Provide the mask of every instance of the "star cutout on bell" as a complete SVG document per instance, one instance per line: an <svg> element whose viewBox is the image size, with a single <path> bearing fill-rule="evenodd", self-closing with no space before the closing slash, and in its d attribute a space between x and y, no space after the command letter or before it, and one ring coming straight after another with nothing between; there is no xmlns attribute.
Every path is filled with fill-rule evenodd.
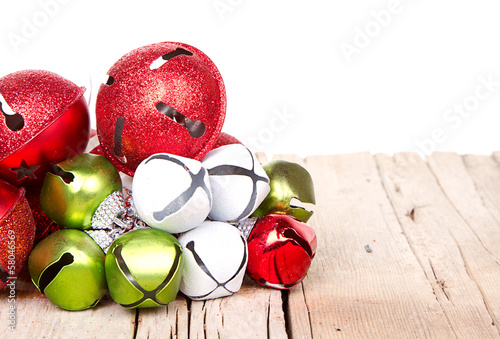
<svg viewBox="0 0 500 339"><path fill-rule="evenodd" d="M37 178L34 173L39 166L41 165L37 165L29 166L23 158L20 165L18 168L10 168L11 171L18 173L18 177L17 180L21 180L27 177L35 179L37 179Z"/></svg>

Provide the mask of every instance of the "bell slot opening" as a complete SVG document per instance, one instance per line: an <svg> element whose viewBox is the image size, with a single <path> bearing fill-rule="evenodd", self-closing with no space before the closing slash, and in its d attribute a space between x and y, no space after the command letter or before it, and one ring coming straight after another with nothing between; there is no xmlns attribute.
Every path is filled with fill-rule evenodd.
<svg viewBox="0 0 500 339"><path fill-rule="evenodd" d="M155 70L159 68L165 64L168 61L176 57L182 55L191 56L194 54L193 53L182 48L178 48L173 51L164 54L160 57L156 59L150 64L150 68L151 70Z"/></svg>
<svg viewBox="0 0 500 339"><path fill-rule="evenodd" d="M53 168L53 174L60 177L66 184L72 183L75 177L71 172L67 172L63 170L63 169L56 165L54 165Z"/></svg>
<svg viewBox="0 0 500 339"><path fill-rule="evenodd" d="M196 139L202 137L205 133L206 128L204 123L199 120L192 120L188 118L184 115L168 105L162 102L156 103L156 109L162 114L168 117L177 123L186 128L191 136Z"/></svg>
<svg viewBox="0 0 500 339"><path fill-rule="evenodd" d="M6 126L12 131L16 132L21 130L24 126L24 118L19 114L14 112L11 108L7 103L4 97L0 94L0 110L4 116Z"/></svg>
<svg viewBox="0 0 500 339"><path fill-rule="evenodd" d="M3 283L7 283L9 279L10 275L0 263L0 281Z"/></svg>
<svg viewBox="0 0 500 339"><path fill-rule="evenodd" d="M120 116L121 117L118 117L115 125L114 136L114 144L113 153L118 160L123 163L127 163L127 160L122 151L121 144L122 146L122 136L125 123L125 121L124 117Z"/></svg>
<svg viewBox="0 0 500 339"><path fill-rule="evenodd" d="M110 86L114 84L115 80L114 77L110 76L108 76L108 78L106 82L106 85Z"/></svg>
<svg viewBox="0 0 500 339"><path fill-rule="evenodd" d="M311 203L307 203L303 202L297 198L295 197L293 197L290 201L290 207L293 208L298 208L306 211L312 213L315 205Z"/></svg>
<svg viewBox="0 0 500 339"><path fill-rule="evenodd" d="M59 260L55 262L46 268L42 273L39 280L39 289L41 293L44 293L45 288L54 280L64 267L68 266L74 262L74 257L71 253L67 252L61 256Z"/></svg>
<svg viewBox="0 0 500 339"><path fill-rule="evenodd" d="M294 240L296 244L303 248L309 256L311 258L313 258L313 255L311 247L309 243L304 239L294 230L290 228L289 228L285 230L283 234L286 238Z"/></svg>

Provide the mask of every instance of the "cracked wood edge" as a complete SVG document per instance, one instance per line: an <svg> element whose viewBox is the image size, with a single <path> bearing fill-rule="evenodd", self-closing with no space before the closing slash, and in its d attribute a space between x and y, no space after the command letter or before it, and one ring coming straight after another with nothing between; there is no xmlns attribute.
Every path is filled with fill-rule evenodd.
<svg viewBox="0 0 500 339"><path fill-rule="evenodd" d="M308 223L317 231L318 249L308 274L302 283L302 289L296 287L289 292L287 311L289 320L287 324L292 338L313 337L370 337L374 338L435 337L445 338L454 336L426 278L407 241L381 182L376 164L372 156L367 153L344 155L307 157L303 163L314 179L317 201L316 212ZM372 252L365 250L368 243Z"/></svg>
<svg viewBox="0 0 500 339"><path fill-rule="evenodd" d="M10 305L7 301L9 290L3 289L0 293L0 326L4 326L2 334L8 337L27 338L35 336L49 338L76 337L92 337L133 338L135 318L135 310L127 310L114 302L109 295L105 296L96 307L81 311L66 311L54 305L43 295L39 292L30 280L29 274L25 267L16 281L16 329L11 332L8 328L8 310Z"/></svg>
<svg viewBox="0 0 500 339"><path fill-rule="evenodd" d="M496 223L500 224L500 200L497 199L500 197L500 185L494 183L500 182L500 152L495 152L492 157L475 155L464 155L463 160L468 171L474 182L476 188L482 200L482 202L491 215L496 221Z"/></svg>
<svg viewBox="0 0 500 339"><path fill-rule="evenodd" d="M176 299L168 304L164 307L147 308L137 309L138 315L138 319L135 338L163 337L181 339L189 338L189 318L188 301L180 292Z"/></svg>
<svg viewBox="0 0 500 339"><path fill-rule="evenodd" d="M201 301L191 301L190 338L287 338L285 327L285 321L282 307L281 292L262 287L245 277L242 289L233 295L228 297Z"/></svg>
<svg viewBox="0 0 500 339"><path fill-rule="evenodd" d="M236 293L231 296L203 301L188 301L180 293L176 300L164 307L145 309L139 309L139 319L137 333L137 338L150 337L193 338L267 338L278 339L287 338L285 327L285 321L280 291L262 287L245 276L242 288Z"/></svg>
<svg viewBox="0 0 500 339"><path fill-rule="evenodd" d="M488 207L484 200L490 197L494 199L500 199L500 190L495 198L490 190L495 190L493 174L497 176L496 182L500 182L500 168L491 157L481 156L462 156L455 153L439 153L434 153L434 154L428 158L428 163L430 168L437 179L444 193L454 207L490 254L500 261L500 233L498 230L500 227L500 210L496 214L493 209ZM484 172L493 173L489 175ZM468 161L469 166L465 165Z"/></svg>
<svg viewBox="0 0 500 339"><path fill-rule="evenodd" d="M436 153L429 160L429 165L438 179L444 192L479 240L479 244L486 250L485 256L490 256L497 266L500 261L500 249L498 245L500 241L500 209L497 208L500 197L500 191L496 183L500 183L500 166L494 156L468 155L462 156L452 153ZM476 281L482 295L485 306L495 325L500 321L500 298L495 287L500 283L500 279L493 270L481 266L475 269L474 262L470 263L468 258L459 245L460 251L467 271L472 279ZM453 175L450 175L450 168L453 168ZM459 181L460 185L455 184Z"/></svg>
<svg viewBox="0 0 500 339"><path fill-rule="evenodd" d="M485 296L494 301L499 297L498 288L498 277L500 277L500 266L483 245L475 233L444 192L443 188L428 164L415 153L399 153L391 157L381 154L375 156L382 179L405 234L428 279L432 286L437 299L446 316L449 323L457 337L479 337L484 338L499 337ZM446 175L447 179L453 182L445 185L462 185L462 179L450 161L446 166ZM409 217L410 211L414 218Z"/></svg>

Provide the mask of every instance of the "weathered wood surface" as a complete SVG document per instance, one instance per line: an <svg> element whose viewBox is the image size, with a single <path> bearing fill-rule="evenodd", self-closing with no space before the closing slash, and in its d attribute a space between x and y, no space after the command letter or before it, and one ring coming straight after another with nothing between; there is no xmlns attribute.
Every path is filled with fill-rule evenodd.
<svg viewBox="0 0 500 339"><path fill-rule="evenodd" d="M489 156L436 153L424 161L412 152L392 155L358 153L349 155L313 156L303 159L289 155L278 157L302 163L314 178L317 200L315 212L309 223L316 231L318 239L317 255L306 278L299 286L284 292L263 288L246 278L240 292L230 297L200 302L192 302L180 296L165 308L125 310L107 297L95 309L79 312L69 312L58 309L35 290L25 271L16 283L16 331L8 330L8 289L0 292L0 325L4 337L86 338L91 337L132 338L334 338L500 338L498 327L500 317L500 152Z"/></svg>

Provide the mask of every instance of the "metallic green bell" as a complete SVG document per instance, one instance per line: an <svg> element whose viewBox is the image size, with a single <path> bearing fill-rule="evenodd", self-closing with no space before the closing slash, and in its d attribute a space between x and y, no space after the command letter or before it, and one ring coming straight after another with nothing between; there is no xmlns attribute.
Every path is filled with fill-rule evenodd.
<svg viewBox="0 0 500 339"><path fill-rule="evenodd" d="M104 261L105 257L104 253L91 237L81 230L67 229L53 233L39 242L32 251L28 260L28 267L31 278L36 287L54 304L66 310L83 310L95 306L107 292Z"/></svg>
<svg viewBox="0 0 500 339"><path fill-rule="evenodd" d="M293 197L303 203L315 204L315 198L313 181L308 171L297 163L281 160L272 160L262 166L270 179L270 185L271 189L268 195L257 209L252 215L254 217L262 217L271 213L280 213L290 215L303 222L307 222L313 213L299 206L290 205Z"/></svg>
<svg viewBox="0 0 500 339"><path fill-rule="evenodd" d="M47 173L42 188L40 198L40 205L44 213L57 224L65 228L90 229L93 214L104 199L113 192L122 190L121 180L117 170L104 156L86 153L76 156L59 163L55 166L56 174Z"/></svg>
<svg viewBox="0 0 500 339"><path fill-rule="evenodd" d="M184 262L182 247L175 237L163 231L155 229L141 229L128 232L114 241L106 254L105 267L107 280L111 297L116 302L127 308L164 306L176 298L181 280Z"/></svg>

